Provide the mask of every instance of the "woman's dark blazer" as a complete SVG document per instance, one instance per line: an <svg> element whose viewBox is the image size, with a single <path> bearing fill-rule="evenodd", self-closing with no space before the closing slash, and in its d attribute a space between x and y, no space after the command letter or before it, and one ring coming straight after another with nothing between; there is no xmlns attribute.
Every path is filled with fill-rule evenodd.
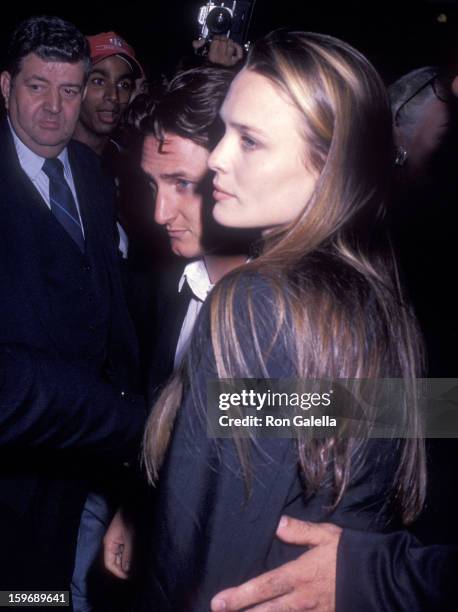
<svg viewBox="0 0 458 612"><path fill-rule="evenodd" d="M136 610L208 612L210 599L221 589L239 584L299 555L304 549L285 545L274 537L280 516L285 513L305 520L328 521L357 530L384 531L394 527L386 503L397 463L397 443L393 441L373 441L368 444L366 459L355 461L351 483L339 505L333 511L330 488L325 486L316 494L306 498L298 468L295 445L292 440L259 438L250 448L251 492L247 497L247 483L243 476L234 443L231 439L211 439L207 433L206 410L217 411L217 406L207 402L207 381L217 377L209 330L209 302L204 305L192 338L202 346L200 362L194 363L190 375L194 376L201 405L194 394L186 393L174 427L172 440L161 472L152 515L151 552L145 585ZM266 376L255 366L253 333L246 304L247 293L251 293L256 326L262 349L266 355L273 339L271 288L258 276L246 273L235 294L236 330L243 343L243 353L251 371L249 376L262 378ZM283 328L273 344L267 362L267 373L270 378L294 377L295 369L288 355L287 329Z"/></svg>

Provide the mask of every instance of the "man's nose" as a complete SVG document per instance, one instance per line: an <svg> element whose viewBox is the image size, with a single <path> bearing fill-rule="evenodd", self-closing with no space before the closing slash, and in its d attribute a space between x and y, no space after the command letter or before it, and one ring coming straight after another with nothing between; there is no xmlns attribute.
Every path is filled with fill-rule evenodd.
<svg viewBox="0 0 458 612"><path fill-rule="evenodd" d="M154 220L158 225L166 225L172 222L176 216L176 206L174 202L174 198L163 188L158 188L156 196Z"/></svg>
<svg viewBox="0 0 458 612"><path fill-rule="evenodd" d="M59 113L62 108L62 97L60 91L57 89L50 88L47 92L45 102L45 106L46 110L55 114Z"/></svg>
<svg viewBox="0 0 458 612"><path fill-rule="evenodd" d="M105 92L104 96L106 100L108 100L113 103L118 103L119 101L119 90L115 83L107 83L105 88Z"/></svg>

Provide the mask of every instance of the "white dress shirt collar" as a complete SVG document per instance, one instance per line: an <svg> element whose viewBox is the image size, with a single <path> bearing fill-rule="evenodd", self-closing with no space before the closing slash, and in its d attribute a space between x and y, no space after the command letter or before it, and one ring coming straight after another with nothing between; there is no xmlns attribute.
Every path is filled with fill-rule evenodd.
<svg viewBox="0 0 458 612"><path fill-rule="evenodd" d="M195 298L203 303L214 286L210 280L204 259L199 259L186 265L186 266L180 279L178 287L180 293L186 280Z"/></svg>

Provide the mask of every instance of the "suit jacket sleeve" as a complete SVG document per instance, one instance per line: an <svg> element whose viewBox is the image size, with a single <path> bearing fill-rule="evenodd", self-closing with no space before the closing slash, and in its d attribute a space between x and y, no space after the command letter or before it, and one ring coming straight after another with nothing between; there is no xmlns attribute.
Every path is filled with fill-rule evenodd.
<svg viewBox="0 0 458 612"><path fill-rule="evenodd" d="M130 458L131 454L137 452L144 422L145 410L143 398L126 394L100 379L90 371L50 357L44 352L21 345L0 345L0 446L69 450L87 450L108 455Z"/></svg>
<svg viewBox="0 0 458 612"><path fill-rule="evenodd" d="M454 546L436 545L424 546L409 532L395 532L388 534L367 533L349 529L344 529L339 546L337 563L336 612L405 612L429 612L433 610L444 612L456 610L458 563L458 547Z"/></svg>

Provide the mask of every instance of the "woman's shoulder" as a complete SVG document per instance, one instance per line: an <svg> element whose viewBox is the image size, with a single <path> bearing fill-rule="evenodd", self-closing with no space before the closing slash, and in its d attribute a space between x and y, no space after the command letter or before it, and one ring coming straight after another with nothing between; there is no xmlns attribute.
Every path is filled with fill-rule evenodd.
<svg viewBox="0 0 458 612"><path fill-rule="evenodd" d="M218 329L224 327L233 331L246 338L251 337L253 330L263 327L273 320L272 311L278 301L278 290L276 295L275 284L269 275L248 263L241 268L231 272L224 277L216 284L208 298L205 302L198 320L201 337L203 329L210 329L214 322L219 322Z"/></svg>
<svg viewBox="0 0 458 612"><path fill-rule="evenodd" d="M233 271L221 280L220 284L234 287L238 292L246 290L254 290L258 291L267 290L272 286L272 279L276 276L269 272L267 265L259 265L257 261L251 261Z"/></svg>
<svg viewBox="0 0 458 612"><path fill-rule="evenodd" d="M235 307L243 307L248 303L253 304L271 306L279 290L286 288L287 283L287 279L278 274L272 274L269 270L255 264L249 263L232 272L221 280L216 287L215 295L219 293L225 301L230 300Z"/></svg>
<svg viewBox="0 0 458 612"><path fill-rule="evenodd" d="M340 311L342 315L347 309L351 317L355 310L376 308L380 295L389 289L377 275L358 267L358 263L349 261L330 252L317 252L309 255L294 266L277 268L255 262L247 264L233 272L221 280L216 293L226 304L228 300L238 309L255 306L261 314L274 308L288 311L303 307L306 316L312 314L310 309L314 304L317 308L322 303L326 303L328 308L335 312Z"/></svg>
<svg viewBox="0 0 458 612"><path fill-rule="evenodd" d="M371 291L375 277L371 275L370 269L364 269L360 262L348 256L348 258L337 253L325 251L318 251L307 256L297 268L296 274L302 283L310 290L329 290L335 293L346 292L350 289L365 293Z"/></svg>

